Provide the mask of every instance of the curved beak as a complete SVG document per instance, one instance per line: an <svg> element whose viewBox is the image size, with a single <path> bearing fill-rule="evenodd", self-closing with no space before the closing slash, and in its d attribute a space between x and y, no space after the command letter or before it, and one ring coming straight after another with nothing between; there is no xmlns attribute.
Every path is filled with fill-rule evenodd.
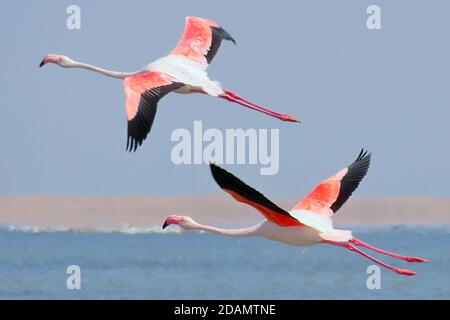
<svg viewBox="0 0 450 320"><path fill-rule="evenodd" d="M231 41L235 45L237 44L236 40L226 31L221 27L213 27L214 29L223 39Z"/></svg>
<svg viewBox="0 0 450 320"><path fill-rule="evenodd" d="M165 221L162 227L162 229L164 229L168 226L174 224L179 224L180 220L181 222L182 217L173 215L170 215Z"/></svg>
<svg viewBox="0 0 450 320"><path fill-rule="evenodd" d="M62 57L58 55L52 54L48 54L50 55L45 56L41 62L39 66L40 67L41 67L49 63L59 64L58 63Z"/></svg>

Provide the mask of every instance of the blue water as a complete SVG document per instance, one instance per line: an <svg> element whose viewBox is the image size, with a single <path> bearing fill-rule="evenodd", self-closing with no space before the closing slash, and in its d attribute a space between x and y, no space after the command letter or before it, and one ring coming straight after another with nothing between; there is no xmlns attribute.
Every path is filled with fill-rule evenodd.
<svg viewBox="0 0 450 320"><path fill-rule="evenodd" d="M381 290L368 290L366 284L367 276L366 269L371 263L360 256L344 249L325 245L302 248L276 243L260 238L234 239L210 234L188 233L153 233L132 235L117 233L76 233L72 232L48 233L34 233L0 230L0 299L45 299L49 298L66 299L239 299L450 299L450 233L448 227L432 229L395 227L383 230L357 229L355 235L367 242L396 252L428 258L430 262L426 264L411 264L384 256L376 255L386 262L405 268L414 269L419 277L404 277L383 269L381 273ZM67 290L66 285L66 268L70 265L78 265L81 269L81 290Z"/></svg>

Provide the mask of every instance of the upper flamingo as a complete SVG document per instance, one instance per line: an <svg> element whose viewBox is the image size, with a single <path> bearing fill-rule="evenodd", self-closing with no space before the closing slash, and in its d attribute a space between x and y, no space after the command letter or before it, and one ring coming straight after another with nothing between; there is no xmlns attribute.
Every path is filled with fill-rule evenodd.
<svg viewBox="0 0 450 320"><path fill-rule="evenodd" d="M350 165L320 184L302 200L289 212L279 207L268 199L262 194L246 184L230 173L211 163L212 175L220 187L238 201L245 203L255 208L267 219L263 222L253 227L242 229L223 229L199 224L189 217L181 216L169 216L162 227L164 228L171 224L177 224L186 229L194 229L207 231L229 236L262 236L272 240L298 246L305 246L322 243L341 246L358 253L380 265L399 274L411 276L415 274L412 270L400 269L386 264L376 259L355 247L357 245L409 262L426 262L425 259L400 255L376 248L354 237L349 230L338 230L333 227L332 217L350 197L368 171L371 155L362 150L356 160Z"/></svg>
<svg viewBox="0 0 450 320"><path fill-rule="evenodd" d="M221 98L264 113L284 121L299 122L297 118L292 116L275 112L249 101L230 91L223 89L219 82L211 81L208 77L206 70L216 54L223 40L229 40L236 44L235 40L226 31L213 21L196 17L187 17L183 35L179 43L169 55L149 64L137 72L120 72L107 70L91 65L75 61L69 57L53 54L48 55L42 60L40 67L48 63L53 63L65 68L83 68L115 78L124 79L128 125L127 151L135 151L146 138L151 129L157 109L157 103L164 96L173 91L177 93L202 93Z"/></svg>

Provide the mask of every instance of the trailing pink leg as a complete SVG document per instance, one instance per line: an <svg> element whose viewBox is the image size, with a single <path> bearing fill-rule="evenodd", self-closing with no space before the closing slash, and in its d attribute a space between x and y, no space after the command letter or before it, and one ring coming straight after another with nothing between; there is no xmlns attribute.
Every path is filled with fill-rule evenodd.
<svg viewBox="0 0 450 320"><path fill-rule="evenodd" d="M364 247L374 251L399 259L409 262L416 262L420 263L424 262L428 262L428 260L423 258L406 256L401 255L384 250L378 248L364 242L356 238L354 238L349 241L356 245Z"/></svg>
<svg viewBox="0 0 450 320"><path fill-rule="evenodd" d="M341 243L330 241L323 241L326 243L338 246L344 247L359 254L376 263L384 267L385 268L395 272L398 274L409 276L413 276L417 274L413 271L407 269L403 269L397 268L387 264L380 261L360 250L351 244L347 243Z"/></svg>
<svg viewBox="0 0 450 320"><path fill-rule="evenodd" d="M228 100L228 101L236 103L249 108L266 114L279 119L283 121L295 122L299 122L301 121L297 118L293 116L276 112L245 99L241 97L235 93L227 90L224 90L224 95L218 96L221 98Z"/></svg>
<svg viewBox="0 0 450 320"><path fill-rule="evenodd" d="M264 113L268 115L279 119L283 121L296 122L300 122L300 120L293 116L276 112L269 109L261 106L252 102L241 97L235 93L228 90L224 90L224 94L218 97L231 102L236 103L251 109ZM192 89L191 92L196 93L207 94L206 92L200 89Z"/></svg>

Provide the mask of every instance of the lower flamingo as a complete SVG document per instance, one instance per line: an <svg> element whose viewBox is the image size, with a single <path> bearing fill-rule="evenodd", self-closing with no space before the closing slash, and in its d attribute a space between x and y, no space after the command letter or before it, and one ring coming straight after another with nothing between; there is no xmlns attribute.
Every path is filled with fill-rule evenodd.
<svg viewBox="0 0 450 320"><path fill-rule="evenodd" d="M238 237L260 236L273 240L296 246L307 246L322 243L342 247L355 252L390 270L402 275L410 276L417 275L414 271L398 268L387 264L367 254L355 246L360 246L408 262L427 262L426 259L401 255L377 248L353 237L351 231L334 229L332 219L333 214L346 202L366 174L370 165L371 155L362 150L356 160L350 165L321 183L292 209L289 213L276 205L259 192L246 184L230 173L214 164L210 165L213 177L220 187L238 201L250 205L263 214L266 220L259 224L248 228L240 229L225 229L199 224L190 217L173 215L168 217L164 223L163 229L172 224L178 225L187 230L200 230L215 233L226 236Z"/></svg>

